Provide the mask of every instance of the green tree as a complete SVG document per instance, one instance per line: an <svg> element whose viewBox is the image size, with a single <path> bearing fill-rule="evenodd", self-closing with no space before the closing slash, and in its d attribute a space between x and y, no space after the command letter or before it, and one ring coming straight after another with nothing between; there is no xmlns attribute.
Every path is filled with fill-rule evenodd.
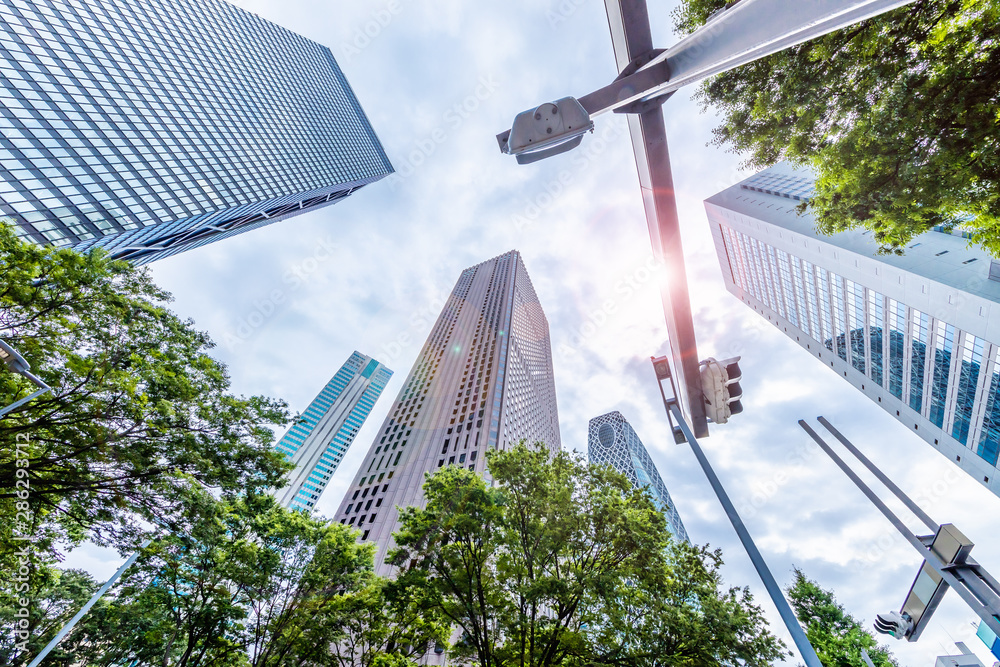
<svg viewBox="0 0 1000 667"><path fill-rule="evenodd" d="M13 589L0 598L0 664L14 666L23 664L44 647L86 602L100 586L89 574L80 570L61 570L49 564L32 563L30 577L24 583L24 590ZM76 652L68 645L62 644L51 651L45 665L68 667L77 662Z"/></svg>
<svg viewBox="0 0 1000 667"><path fill-rule="evenodd" d="M332 661L325 663L333 667L410 667L417 664L430 646L447 645L450 626L439 609L426 603L427 590L424 586L402 585L378 576L365 589L346 596L340 614L329 617L332 622L328 623Z"/></svg>
<svg viewBox="0 0 1000 667"><path fill-rule="evenodd" d="M197 509L198 521L154 541L144 552L118 590L111 617L120 623L93 640L92 660L97 664L108 664L108 656L118 656L123 648L137 646L156 656L155 663L167 667L193 667L205 665L278 665L283 663L302 628L296 623L324 613L324 602L362 586L371 572L371 550L355 542L353 533L344 527L282 508L270 495L248 494L229 500L206 499L206 507ZM146 618L141 637L134 637L137 618Z"/></svg>
<svg viewBox="0 0 1000 667"><path fill-rule="evenodd" d="M671 543L664 516L644 491L635 489L624 476L608 467L589 466L576 456L523 445L489 455L489 470L496 484L489 486L473 472L449 466L428 477L424 487L427 507L403 509L391 562L402 569L397 582L430 592L429 601L449 619L459 635L451 656L486 667L571 665L766 665L783 654L781 643L767 632L766 623L746 592L718 590L718 554Z"/></svg>
<svg viewBox="0 0 1000 667"><path fill-rule="evenodd" d="M861 652L865 649L876 667L898 667L898 663L888 650L878 644L871 632L866 629L837 602L832 592L819 587L817 583L806 578L801 570L795 569L795 582L787 589L788 598L795 612L818 656L825 667L865 667Z"/></svg>
<svg viewBox="0 0 1000 667"><path fill-rule="evenodd" d="M668 566L655 580L640 583L633 580L623 581L605 622L595 629L594 639L602 665L628 665L632 667L658 667L666 665L701 665L763 666L782 656L783 644L764 630L768 624L748 589L724 588L718 569L722 564L721 551L674 542L668 549Z"/></svg>
<svg viewBox="0 0 1000 667"><path fill-rule="evenodd" d="M400 596L386 580L373 574L373 545L356 542L357 530L280 507L270 495L250 494L227 500L204 499L210 505L195 512L200 521L155 541L145 551L98 618L67 638L68 645L80 647L74 654L81 664L105 667L133 663L172 667L240 666L249 667L328 667L336 664L382 667L413 665L418 646L444 638L447 627L425 612L412 595ZM364 646L353 661L344 662L345 648Z"/></svg>
<svg viewBox="0 0 1000 667"><path fill-rule="evenodd" d="M20 351L41 378L56 389L0 419L0 513L18 520L0 522L0 561L14 567L17 534L35 537L34 551L55 554L60 545L73 545L86 538L127 551L134 550L151 523L167 526L182 519L186 498L207 488L218 494L277 486L288 466L272 446L271 425L287 421L284 403L260 397L242 398L228 394L229 380L224 366L210 357L211 339L165 307L171 297L153 284L147 271L109 260L98 251L85 254L22 242L5 223L0 226L0 336ZM27 381L0 365L0 406L10 403L34 389ZM29 490L16 488L18 470L28 471Z"/></svg>
<svg viewBox="0 0 1000 667"><path fill-rule="evenodd" d="M799 209L814 214L819 232L829 234L860 226L871 229L883 252L900 252L912 238L938 225L968 228L973 242L1000 257L1000 86L1000 4L993 0L918 0L901 8L711 78L702 84L696 94L704 106L720 111L723 123L714 130L714 144L728 146L745 156L748 167L760 168L785 160L812 167L817 176L815 196ZM686 35L705 23L710 14L728 4L726 0L685 0L674 14L675 28Z"/></svg>

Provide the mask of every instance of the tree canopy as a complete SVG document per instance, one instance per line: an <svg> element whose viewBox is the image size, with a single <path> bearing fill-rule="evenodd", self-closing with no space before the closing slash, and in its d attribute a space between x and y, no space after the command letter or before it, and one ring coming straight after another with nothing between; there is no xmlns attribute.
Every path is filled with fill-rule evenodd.
<svg viewBox="0 0 1000 667"><path fill-rule="evenodd" d="M714 130L714 143L742 153L747 167L762 168L783 160L810 167L817 176L814 196L799 209L813 213L820 233L830 234L860 226L871 229L883 252L901 252L912 238L936 226L968 229L973 242L1000 257L1000 85L1000 4L993 0L917 0L911 4L703 81L696 94L702 104L721 113L722 124ZM675 30L686 35L705 23L711 14L727 5L727 0L684 0L674 14Z"/></svg>
<svg viewBox="0 0 1000 667"><path fill-rule="evenodd" d="M411 667L431 642L446 642L447 626L420 602L417 589L402 589L373 572L373 545L357 542L358 530L280 507L271 495L251 494L209 503L198 512L199 522L154 540L113 589L42 663L43 667L79 665L109 667L132 664L165 667ZM12 645L0 643L0 658L14 667L26 664L98 587L87 574L49 568L47 577L35 578L31 598L32 619L26 651L12 651ZM7 630L15 620L16 604L0 604L0 626Z"/></svg>
<svg viewBox="0 0 1000 667"><path fill-rule="evenodd" d="M457 628L452 658L486 667L536 667L577 664L655 667L662 665L767 665L783 655L783 645L767 631L766 621L746 590L720 590L719 553L671 542L662 514L644 491L634 488L623 475L608 467L591 466L564 451L551 456L547 448L522 445L488 455L492 486L470 471L448 466L428 477L425 487L426 508L404 508L391 562L400 568L398 584L424 589L429 607L440 611Z"/></svg>
<svg viewBox="0 0 1000 667"><path fill-rule="evenodd" d="M198 495L248 491L278 485L288 466L272 446L273 435L267 425L287 422L285 403L261 397L242 398L230 394L226 368L207 354L214 345L208 336L166 308L171 296L154 285L146 271L108 258L98 250L85 254L22 242L5 223L0 225L0 337L20 352L52 390L0 419L0 512L14 520L0 523L0 558L9 560L21 544L15 536L31 536L35 554L52 553L86 539L132 551L152 525L176 525ZM34 385L0 364L0 405L7 405L34 390Z"/></svg>
<svg viewBox="0 0 1000 667"><path fill-rule="evenodd" d="M808 579L801 570L795 569L795 581L787 590L789 601L806 632L807 637L815 649L820 660L825 667L866 667L860 651L866 650L875 667L898 667L898 663L887 649L879 645L870 631L866 629L837 602L833 592L823 589L815 582Z"/></svg>

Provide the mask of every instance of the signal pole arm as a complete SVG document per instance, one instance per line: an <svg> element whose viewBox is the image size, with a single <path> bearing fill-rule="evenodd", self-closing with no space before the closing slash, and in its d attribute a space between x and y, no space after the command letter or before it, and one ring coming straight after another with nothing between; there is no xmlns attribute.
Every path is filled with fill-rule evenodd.
<svg viewBox="0 0 1000 667"><path fill-rule="evenodd" d="M829 445L803 420L799 420L799 424L913 547L921 554L927 567L937 575L944 586L951 586L992 631L1000 636L1000 591L995 580L978 564L967 557L967 552L973 546L969 543L955 553L955 557L946 562L933 541L920 538L911 532L903 522ZM935 592L929 600L920 599L921 615L913 620L912 628L902 634L912 642L917 639L947 588ZM938 535L942 533L946 526L938 526Z"/></svg>
<svg viewBox="0 0 1000 667"><path fill-rule="evenodd" d="M618 78L610 84L579 98L581 105L592 116L621 109L637 102L663 97L683 87L720 73L908 4L914 0L844 0L793 2L786 0L741 0L734 5L716 14L703 26L668 49L656 55L632 73ZM614 18L628 26L631 16L626 12L632 8L622 6ZM497 135L498 142L504 152L509 131ZM634 58L644 55L628 53Z"/></svg>

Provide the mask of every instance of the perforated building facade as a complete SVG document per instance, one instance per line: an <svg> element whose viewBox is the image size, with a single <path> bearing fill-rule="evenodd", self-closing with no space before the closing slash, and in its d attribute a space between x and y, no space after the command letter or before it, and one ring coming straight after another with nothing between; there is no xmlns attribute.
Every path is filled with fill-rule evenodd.
<svg viewBox="0 0 1000 667"><path fill-rule="evenodd" d="M275 496L284 507L311 511L329 482L392 375L392 371L373 358L355 351L301 415L299 419L280 440L275 447L296 465L285 488L275 491Z"/></svg>
<svg viewBox="0 0 1000 667"><path fill-rule="evenodd" d="M392 168L366 116L329 49L221 0L8 0L0 4L0 215L14 221L19 235L39 243L85 249L101 245L113 255L140 265L330 204L391 173Z"/></svg>
<svg viewBox="0 0 1000 667"><path fill-rule="evenodd" d="M497 447L504 449L520 441L541 442L555 451L561 447L548 324L518 251L512 251L463 271L334 518L362 530L362 539L377 543L376 569L384 575L392 571L383 561L397 526L398 508L423 504L422 486L427 473L448 465L464 466L490 479L485 464L485 453Z"/></svg>
<svg viewBox="0 0 1000 667"><path fill-rule="evenodd" d="M995 494L1000 495L1000 400L1000 283L990 277L991 258L985 251L968 246L961 232L929 231L915 239L901 256L877 254L878 245L867 231L857 230L819 237L813 217L796 213L796 208L812 191L812 175L780 164L708 199L705 205L727 289L833 370Z"/></svg>
<svg viewBox="0 0 1000 667"><path fill-rule="evenodd" d="M646 489L667 519L668 530L675 539L691 542L665 484L641 440L627 420L616 410L590 420L588 435L588 456L590 463L608 465L625 474L635 487Z"/></svg>

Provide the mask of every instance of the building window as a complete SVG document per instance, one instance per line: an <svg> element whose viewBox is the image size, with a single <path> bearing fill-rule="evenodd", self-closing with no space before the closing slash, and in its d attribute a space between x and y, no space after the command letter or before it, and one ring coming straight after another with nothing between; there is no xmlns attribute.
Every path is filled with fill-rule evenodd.
<svg viewBox="0 0 1000 667"><path fill-rule="evenodd" d="M928 316L914 309L911 315L911 330L910 335L911 357L911 366L909 396L909 402L910 408L918 413L922 412L925 364L927 353L927 341L929 321Z"/></svg>
<svg viewBox="0 0 1000 667"><path fill-rule="evenodd" d="M955 333L954 326L939 321L937 323L934 344L934 358L931 391L931 402L929 418L938 428L942 429L948 388Z"/></svg>
<svg viewBox="0 0 1000 667"><path fill-rule="evenodd" d="M967 445L968 436L971 424L977 386L980 375L983 355L984 341L974 336L967 334L961 349L962 356L959 369L957 395L954 421L951 435L963 445Z"/></svg>

